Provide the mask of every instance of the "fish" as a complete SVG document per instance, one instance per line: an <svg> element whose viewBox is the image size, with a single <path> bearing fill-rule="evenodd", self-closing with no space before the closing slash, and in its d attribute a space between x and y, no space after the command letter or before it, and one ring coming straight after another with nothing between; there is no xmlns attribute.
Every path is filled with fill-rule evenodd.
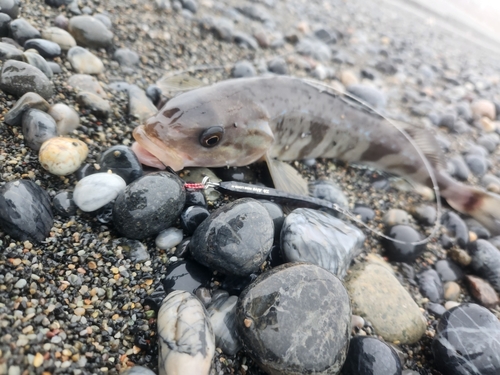
<svg viewBox="0 0 500 375"><path fill-rule="evenodd" d="M307 194L307 183L288 162L314 158L330 158L353 164L361 164L399 176L432 188L434 184L429 172L430 167L442 197L457 211L472 216L495 234L500 234L500 196L456 181L446 171L442 151L430 130L420 125L391 121L354 98L309 80L288 76L266 76L260 77L230 79L183 93L171 99L152 117L133 131L134 142L133 149L142 161L158 167L168 166L178 171L186 167L208 167L245 166L260 160L266 160L275 188L297 194ZM398 128L402 128L412 139L415 148Z"/></svg>

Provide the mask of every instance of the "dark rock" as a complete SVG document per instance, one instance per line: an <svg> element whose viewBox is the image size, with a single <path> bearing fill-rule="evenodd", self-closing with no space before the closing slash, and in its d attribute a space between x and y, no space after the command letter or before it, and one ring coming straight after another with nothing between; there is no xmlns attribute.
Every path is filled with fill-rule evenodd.
<svg viewBox="0 0 500 375"><path fill-rule="evenodd" d="M19 7L20 1L18 0L0 0L0 12L7 15L12 19L16 19L18 17L19 13Z"/></svg>
<svg viewBox="0 0 500 375"><path fill-rule="evenodd" d="M427 310L429 313L430 314L434 315L434 317L439 318L447 311L445 307L442 305L437 303L429 302L427 305Z"/></svg>
<svg viewBox="0 0 500 375"><path fill-rule="evenodd" d="M73 0L45 0L45 3L50 6L56 8L58 8L64 5L66 5L70 4Z"/></svg>
<svg viewBox="0 0 500 375"><path fill-rule="evenodd" d="M463 279L464 273L460 266L451 260L447 259L443 260L439 260L435 265L435 268L440 277L442 282L454 281L458 281Z"/></svg>
<svg viewBox="0 0 500 375"><path fill-rule="evenodd" d="M457 156L450 157L449 162L453 165L454 169L450 174L457 179L462 181L466 181L470 175L470 171L467 165L462 157L457 155Z"/></svg>
<svg viewBox="0 0 500 375"><path fill-rule="evenodd" d="M188 10L193 13L193 14L197 12L198 5L196 1L194 0L181 0L182 6L183 8Z"/></svg>
<svg viewBox="0 0 500 375"><path fill-rule="evenodd" d="M237 306L237 328L246 352L268 373L279 374L338 373L346 358L351 328L351 312L348 294L341 282L329 272L315 265L296 263L277 267L263 274L244 290L239 298Z"/></svg>
<svg viewBox="0 0 500 375"><path fill-rule="evenodd" d="M102 22L91 16L85 15L72 17L69 21L68 30L78 43L80 45L92 48L109 48L112 44L113 34Z"/></svg>
<svg viewBox="0 0 500 375"><path fill-rule="evenodd" d="M143 173L142 166L134 152L129 147L122 145L117 145L111 147L102 153L99 159L99 165L101 166L101 170L106 171L110 170L124 179L127 184L128 184L142 176Z"/></svg>
<svg viewBox="0 0 500 375"><path fill-rule="evenodd" d="M131 67L135 67L139 65L140 61L139 55L135 52L127 48L121 48L116 50L113 56L113 58L121 65L119 66Z"/></svg>
<svg viewBox="0 0 500 375"><path fill-rule="evenodd" d="M45 112L49 110L50 106L48 102L39 95L32 92L28 92L20 98L4 117L4 122L12 126L17 126L21 125L22 119L25 112L31 108L40 110Z"/></svg>
<svg viewBox="0 0 500 375"><path fill-rule="evenodd" d="M434 225L437 219L437 212L435 207L434 206L426 205L421 205L412 209L412 215L420 224L428 226L433 225Z"/></svg>
<svg viewBox="0 0 500 375"><path fill-rule="evenodd" d="M274 228L273 223L266 209L256 200L246 198L234 201L218 209L199 225L193 236L190 248L193 256L200 263L225 274L245 276L257 271L267 257L271 249L274 237Z"/></svg>
<svg viewBox="0 0 500 375"><path fill-rule="evenodd" d="M478 145L479 145L485 148L489 153L493 153L496 149L499 143L499 141L498 134L494 133L492 134L485 134L479 137L477 141Z"/></svg>
<svg viewBox="0 0 500 375"><path fill-rule="evenodd" d="M386 105L386 99L384 93L375 87L370 85L360 84L352 84L347 87L347 92L354 96L358 98L372 107L379 110L384 109Z"/></svg>
<svg viewBox="0 0 500 375"><path fill-rule="evenodd" d="M413 242L417 242L423 239L421 234L411 227L407 225L397 225L395 226L389 227L385 234L390 237L398 240L406 242L406 244L401 244L387 239L383 239L382 242L385 249L385 254L391 261L412 263L426 248L425 244L414 245Z"/></svg>
<svg viewBox="0 0 500 375"><path fill-rule="evenodd" d="M82 107L87 109L93 114L97 117L102 118L106 118L110 116L111 110L110 102L93 93L84 91L77 94L77 101Z"/></svg>
<svg viewBox="0 0 500 375"><path fill-rule="evenodd" d="M9 26L12 37L15 41L21 45L23 45L27 40L32 39L41 38L40 32L30 24L27 20L23 18L19 18L11 21Z"/></svg>
<svg viewBox="0 0 500 375"><path fill-rule="evenodd" d="M275 58L274 58L268 62L268 70L273 73L280 75L288 75L289 73L288 67L286 61L281 57L277 57Z"/></svg>
<svg viewBox="0 0 500 375"><path fill-rule="evenodd" d="M395 350L384 342L374 337L368 337L359 336L351 338L347 357L341 372L342 375L402 375L402 368L400 360Z"/></svg>
<svg viewBox="0 0 500 375"><path fill-rule="evenodd" d="M437 303L442 303L444 296L443 285L439 277L439 274L433 269L429 269L420 273L417 278L419 283L421 293L426 297L432 302Z"/></svg>
<svg viewBox="0 0 500 375"><path fill-rule="evenodd" d="M235 181L247 183L255 183L257 180L256 174L254 169L247 166L241 167L233 167L211 168L214 172L221 180L226 181Z"/></svg>
<svg viewBox="0 0 500 375"><path fill-rule="evenodd" d="M179 258L184 258L188 255L190 248L189 250L191 239L191 237L186 237L188 238L184 238L176 247L175 250L174 255Z"/></svg>
<svg viewBox="0 0 500 375"><path fill-rule="evenodd" d="M336 31L323 28L320 28L314 31L314 33L315 37L325 43L329 43L333 44L337 43L338 39L338 34Z"/></svg>
<svg viewBox="0 0 500 375"><path fill-rule="evenodd" d="M103 206L97 210L96 215L97 220L102 224L106 224L110 223L113 219L113 213L114 201L111 201Z"/></svg>
<svg viewBox="0 0 500 375"><path fill-rule="evenodd" d="M96 170L94 165L92 164L90 164L86 163L88 164L84 164L75 172L75 176L77 180L80 180L92 174L98 173L101 171Z"/></svg>
<svg viewBox="0 0 500 375"><path fill-rule="evenodd" d="M45 59L40 55L36 53L32 52L25 52L23 55L26 62L42 71L48 79L52 79L53 75L53 73L50 67Z"/></svg>
<svg viewBox="0 0 500 375"><path fill-rule="evenodd" d="M224 353L233 356L242 348L236 329L236 305L239 297L221 293L216 298L213 298L211 303L207 308L207 313L210 318L214 332L217 347L221 348Z"/></svg>
<svg viewBox="0 0 500 375"><path fill-rule="evenodd" d="M165 172L158 172L149 174L138 179L128 185L124 192L119 195L115 202L113 212L113 220L116 230L128 238L135 239L142 239L157 234L161 231L171 226L179 216L185 203L185 193L182 182L175 175Z"/></svg>
<svg viewBox="0 0 500 375"><path fill-rule="evenodd" d="M467 154L464 158L470 170L475 176L480 177L481 177L487 172L488 168L487 162L485 158L481 156L472 154Z"/></svg>
<svg viewBox="0 0 500 375"><path fill-rule="evenodd" d="M456 115L453 113L445 113L440 117L439 121L438 126L447 128L449 130L454 132L456 120Z"/></svg>
<svg viewBox="0 0 500 375"><path fill-rule="evenodd" d="M468 218L464 220L464 221L470 231L476 234L478 238L483 239L488 239L492 236L491 235L490 231L487 229L480 223L476 220L471 218Z"/></svg>
<svg viewBox="0 0 500 375"><path fill-rule="evenodd" d="M475 273L489 282L496 291L500 293L500 251L488 241L480 239L470 243L468 249L472 259L471 266Z"/></svg>
<svg viewBox="0 0 500 375"><path fill-rule="evenodd" d="M11 60L15 60L22 61L23 59L23 52L19 49L12 45L4 42L0 42L0 60L2 61Z"/></svg>
<svg viewBox="0 0 500 375"><path fill-rule="evenodd" d="M191 235L196 229L210 214L206 208L198 206L189 206L181 213L180 218L181 227L186 235Z"/></svg>
<svg viewBox="0 0 500 375"><path fill-rule="evenodd" d="M42 57L52 59L61 55L61 49L58 44L48 40L42 39L30 39L25 42L24 45L25 50L29 49L33 49L37 50Z"/></svg>
<svg viewBox="0 0 500 375"><path fill-rule="evenodd" d="M22 120L22 130L25 142L32 150L38 151L43 143L44 142L49 139L57 136L57 128L55 120L51 116L44 112L37 109L29 109L24 114Z"/></svg>
<svg viewBox="0 0 500 375"><path fill-rule="evenodd" d="M462 374L473 375L495 375L500 373L500 322L490 311L478 305L466 303L451 309L442 316L437 327L437 333L432 344L432 349L437 369L448 375Z"/></svg>
<svg viewBox="0 0 500 375"><path fill-rule="evenodd" d="M273 20L271 16L267 10L263 7L259 5L255 4L250 4L242 6L237 6L236 9L245 16L249 18L263 23L267 23L272 24Z"/></svg>
<svg viewBox="0 0 500 375"><path fill-rule="evenodd" d="M208 287L213 273L205 267L191 260L187 260L185 261L178 261L169 265L166 272L166 276L162 281L165 290L169 293L175 290L181 290L193 293L200 287Z"/></svg>
<svg viewBox="0 0 500 375"><path fill-rule="evenodd" d="M362 205L356 204L353 210L352 211L353 214L360 217L362 221L366 223L370 221L375 217L375 213L372 208Z"/></svg>
<svg viewBox="0 0 500 375"><path fill-rule="evenodd" d="M257 50L258 48L258 44L255 38L252 36L244 32L240 31L234 31L232 35L234 43L243 48L245 48L253 50Z"/></svg>
<svg viewBox="0 0 500 375"><path fill-rule="evenodd" d="M77 207L75 203L72 198L73 194L71 191L62 191L55 195L52 201L53 206L56 214L60 215L60 216L65 218L70 217L76 215L77 211Z"/></svg>
<svg viewBox="0 0 500 375"><path fill-rule="evenodd" d="M132 240L125 238L120 238L113 241L113 247L122 247L122 254L133 261L138 263L148 261L150 257L146 247L140 242L136 240Z"/></svg>
<svg viewBox="0 0 500 375"><path fill-rule="evenodd" d="M207 205L205 197L201 191L188 191L186 194L186 201L185 205L188 206L196 206L207 207Z"/></svg>
<svg viewBox="0 0 500 375"><path fill-rule="evenodd" d="M154 105L158 107L159 102L160 103L162 95L162 90L156 85L149 85L145 91L146 95L151 101Z"/></svg>
<svg viewBox="0 0 500 375"><path fill-rule="evenodd" d="M398 70L396 66L391 62L387 61L379 61L375 66L375 67L378 71L387 75L392 75L396 74Z"/></svg>
<svg viewBox="0 0 500 375"><path fill-rule="evenodd" d="M11 21L11 17L8 15L4 13L0 13L0 37L8 37L10 33L10 29L9 25Z"/></svg>
<svg viewBox="0 0 500 375"><path fill-rule="evenodd" d="M53 216L51 208L51 203L48 195L43 189L33 182L29 180L16 180L7 183L0 188L0 228L7 234L17 240L24 241L28 240L37 243L41 242L48 236L53 224Z"/></svg>
<svg viewBox="0 0 500 375"><path fill-rule="evenodd" d="M469 241L469 232L467 226L463 220L454 212L448 211L443 215L441 219L441 223L446 227L448 235L453 238L455 238L458 245L463 248L466 246Z"/></svg>
<svg viewBox="0 0 500 375"><path fill-rule="evenodd" d="M3 65L0 75L0 87L3 91L19 97L29 92L35 92L45 99L50 99L54 93L54 86L42 71L30 65L23 62L12 60L8 60Z"/></svg>
<svg viewBox="0 0 500 375"><path fill-rule="evenodd" d="M280 239L281 230L285 219L283 211L280 205L270 201L264 200L259 200L260 203L265 207L274 223L275 241Z"/></svg>

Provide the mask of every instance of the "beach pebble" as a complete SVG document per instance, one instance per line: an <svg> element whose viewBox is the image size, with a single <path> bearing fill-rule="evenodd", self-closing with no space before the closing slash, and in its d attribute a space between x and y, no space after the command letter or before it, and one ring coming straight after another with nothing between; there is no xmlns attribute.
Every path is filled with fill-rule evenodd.
<svg viewBox="0 0 500 375"><path fill-rule="evenodd" d="M4 118L4 122L12 126L18 126L22 124L22 120L24 113L30 109L37 109L45 112L49 110L50 106L46 100L36 93L32 92L28 92L18 99L12 108L5 114Z"/></svg>
<svg viewBox="0 0 500 375"><path fill-rule="evenodd" d="M0 187L0 227L4 233L19 241L24 241L28 240L37 243L44 240L48 236L53 224L53 214L51 208L51 203L48 195L40 186L29 180L13 180Z"/></svg>
<svg viewBox="0 0 500 375"><path fill-rule="evenodd" d="M49 172L56 175L68 175L76 171L81 165L86 158L88 153L88 148L85 143L77 139L61 137L56 137L45 141L42 145L39 152L39 160L43 168Z"/></svg>
<svg viewBox="0 0 500 375"><path fill-rule="evenodd" d="M222 349L223 352L227 355L233 356L241 349L242 345L239 339L236 328L236 305L238 301L238 296L230 296L225 293L219 293L216 298L212 300L210 304L207 308L207 312L213 328L217 347Z"/></svg>
<svg viewBox="0 0 500 375"><path fill-rule="evenodd" d="M266 373L281 374L329 373L338 374L347 355L351 329L351 314L349 298L342 282L329 272L318 266L302 263L293 263L277 267L261 275L241 293L237 306L237 329L245 350L260 366Z"/></svg>
<svg viewBox="0 0 500 375"><path fill-rule="evenodd" d="M264 200L259 200L260 203L265 207L274 223L275 240L279 240L280 238L282 228L284 221L284 215L282 207L276 203L270 201Z"/></svg>
<svg viewBox="0 0 500 375"><path fill-rule="evenodd" d="M464 273L460 266L451 260L446 259L444 260L439 260L434 266L440 278L443 282L452 281L458 281L463 279Z"/></svg>
<svg viewBox="0 0 500 375"><path fill-rule="evenodd" d="M186 374L209 375L215 350L215 339L210 321L202 304L195 296L188 292L182 291L174 291L163 300L157 317L158 335L158 375Z"/></svg>
<svg viewBox="0 0 500 375"><path fill-rule="evenodd" d="M37 68L45 74L48 79L52 79L53 75L52 69L50 67L47 62L42 56L35 52L30 52L26 51L23 55L24 56L24 60L29 64ZM33 51L35 50L30 50Z"/></svg>
<svg viewBox="0 0 500 375"><path fill-rule="evenodd" d="M60 135L65 135L70 133L77 129L80 123L79 114L71 107L63 103L56 103L48 110L48 114L55 120L57 128L57 133Z"/></svg>
<svg viewBox="0 0 500 375"><path fill-rule="evenodd" d="M456 178L457 179L462 181L466 181L469 177L471 172L467 165L462 156L458 155L451 157L448 159L449 163L452 168L450 172L451 176Z"/></svg>
<svg viewBox="0 0 500 375"><path fill-rule="evenodd" d="M61 28L57 27L50 27L43 30L41 34L43 39L50 41L57 44L61 50L66 51L76 46L76 42L72 35L65 30Z"/></svg>
<svg viewBox="0 0 500 375"><path fill-rule="evenodd" d="M256 76L257 72L256 72L255 68L251 62L247 60L241 60L243 61L236 62L232 69L232 77L235 78L245 78L252 77Z"/></svg>
<svg viewBox="0 0 500 375"><path fill-rule="evenodd" d="M360 229L324 212L305 208L300 208L291 212L285 219L281 233L281 249L287 262L308 262L323 267L341 279L345 277L351 261L360 254L365 237Z"/></svg>
<svg viewBox="0 0 500 375"><path fill-rule="evenodd" d="M181 213L180 218L180 222L181 226L186 234L189 235L193 234L196 229L210 214L206 208L198 206L189 206Z"/></svg>
<svg viewBox="0 0 500 375"><path fill-rule="evenodd" d="M96 78L88 74L74 74L69 78L67 82L69 86L73 87L77 92L83 91L93 93L100 96L101 98L106 99L108 97L102 86Z"/></svg>
<svg viewBox="0 0 500 375"><path fill-rule="evenodd" d="M331 60L332 54L329 46L323 42L319 40L304 38L299 41L299 42L295 47L296 51L300 54L311 57L316 60L322 62L326 62Z"/></svg>
<svg viewBox="0 0 500 375"><path fill-rule="evenodd" d="M0 60L2 61L11 60L15 60L22 61L23 59L23 51L17 48L11 44L3 42L0 42Z"/></svg>
<svg viewBox="0 0 500 375"><path fill-rule="evenodd" d="M115 199L120 193L124 191L126 184L124 180L119 175L110 173L95 173L80 180L75 187L73 194L73 199L76 205L84 212L92 212L104 206Z"/></svg>
<svg viewBox="0 0 500 375"><path fill-rule="evenodd" d="M114 60L118 61L119 65L125 67L133 67L138 66L140 62L140 59L139 55L135 52L127 48L119 48L114 52L113 56Z"/></svg>
<svg viewBox="0 0 500 375"><path fill-rule="evenodd" d="M8 37L10 32L10 28L9 26L11 21L11 17L8 15L4 13L0 13L0 38L7 37ZM1 12L1 8L0 6L0 10Z"/></svg>
<svg viewBox="0 0 500 375"><path fill-rule="evenodd" d="M55 17L53 22L54 22L55 27L62 28L60 29L67 30L69 22L69 19L63 14L59 14L59 15ZM48 0L51 1L62 1L60 0ZM63 0L66 1L71 1L69 0Z"/></svg>
<svg viewBox="0 0 500 375"><path fill-rule="evenodd" d="M41 36L40 32L34 27L24 18L20 18L14 20L10 22L10 28L11 34L13 39L22 46L27 40L32 39L40 38Z"/></svg>
<svg viewBox="0 0 500 375"><path fill-rule="evenodd" d="M27 40L24 44L24 49L26 50L31 49L35 49L42 57L52 59L61 55L61 47L57 43L47 40L38 38L34 39Z"/></svg>
<svg viewBox="0 0 500 375"><path fill-rule="evenodd" d="M461 293L461 289L459 285L455 282L454 281L450 281L445 283L443 287L444 295L444 300L449 301L457 301Z"/></svg>
<svg viewBox="0 0 500 375"><path fill-rule="evenodd" d="M183 230L173 227L164 230L160 232L157 236L155 240L155 245L160 249L166 250L174 247L178 245L182 241L183 237Z"/></svg>
<svg viewBox="0 0 500 375"><path fill-rule="evenodd" d="M399 282L392 272L382 265L375 263L362 263L351 267L350 272L344 282L351 298L353 313L361 316L372 324L376 334L382 337L389 342L399 341L401 344L417 342L426 330L426 320L419 308L410 295Z"/></svg>
<svg viewBox="0 0 500 375"><path fill-rule="evenodd" d="M496 109L494 103L488 100L484 99L480 99L475 101L471 104L471 107L472 113L475 118L480 118L485 117L491 120L495 120L496 118Z"/></svg>
<svg viewBox="0 0 500 375"><path fill-rule="evenodd" d="M176 221L182 210L185 202L185 192L182 182L173 174L166 172L159 172L146 175L132 182L116 199L113 210L113 220L116 230L124 236L133 239L142 239L156 234L169 227Z"/></svg>
<svg viewBox="0 0 500 375"><path fill-rule="evenodd" d="M430 301L427 305L427 310L429 313L430 314L437 318L441 317L446 311L446 309L443 305L431 302Z"/></svg>
<svg viewBox="0 0 500 375"><path fill-rule="evenodd" d="M423 296L427 297L430 301L435 303L439 303L443 302L444 295L443 286L440 278L438 273L433 269L427 269L419 274L417 277L421 292Z"/></svg>
<svg viewBox="0 0 500 375"><path fill-rule="evenodd" d="M444 373L451 374L492 375L500 373L500 323L497 317L485 308L476 304L466 303L451 309L444 314L440 319L432 345L432 350L437 368Z"/></svg>
<svg viewBox="0 0 500 375"><path fill-rule="evenodd" d="M5 14L6 14L11 17L9 18L15 19L18 17L19 13L19 9L20 1L18 0L0 0L0 11Z"/></svg>
<svg viewBox="0 0 500 375"><path fill-rule="evenodd" d="M215 211L205 220L201 223L193 234L190 247L192 256L203 265L226 274L243 276L247 276L257 271L270 253L274 238L274 224L267 211L258 201L248 198L242 198L221 207Z"/></svg>
<svg viewBox="0 0 500 375"><path fill-rule="evenodd" d="M142 166L134 153L129 147L122 145L117 145L109 148L102 153L99 159L99 165L101 166L101 170L106 171L110 170L124 179L127 184L128 184L142 176L143 173Z"/></svg>
<svg viewBox="0 0 500 375"><path fill-rule="evenodd" d="M434 206L427 205L423 204L425 205L420 205L412 208L411 212L413 217L420 223L423 225L429 226L434 225L437 219L437 212Z"/></svg>
<svg viewBox="0 0 500 375"><path fill-rule="evenodd" d="M169 264L165 273L165 278L161 281L166 292L169 293L175 290L181 290L193 293L201 287L208 287L213 273L207 268L192 260L182 260Z"/></svg>
<svg viewBox="0 0 500 375"><path fill-rule="evenodd" d="M49 139L57 136L57 128L56 123L50 115L37 109L32 108L25 112L22 119L22 131L26 143L32 150L38 151L44 142Z"/></svg>
<svg viewBox="0 0 500 375"><path fill-rule="evenodd" d="M102 23L107 29L111 30L112 28L112 22L110 18L104 14L94 14L93 17Z"/></svg>
<svg viewBox="0 0 500 375"><path fill-rule="evenodd" d="M145 367L141 366L135 366L133 367L128 369L123 372L120 373L120 375L155 375L155 373L151 370Z"/></svg>
<svg viewBox="0 0 500 375"><path fill-rule="evenodd" d="M156 114L158 110L154 104L150 100L147 96L144 90L143 90L136 85L131 85L128 87L129 101L129 115L134 117L140 121L138 122L142 122L146 120Z"/></svg>
<svg viewBox="0 0 500 375"><path fill-rule="evenodd" d="M384 342L374 337L355 336L350 341L347 357L341 372L342 375L402 375L402 368L400 360L395 350Z"/></svg>
<svg viewBox="0 0 500 375"><path fill-rule="evenodd" d="M22 96L28 92L33 92L38 94L46 100L50 99L54 93L54 87L53 85L44 73L37 68L26 63L14 60L8 60L3 64L0 76L0 89L6 92L19 97ZM18 78L23 77L23 79Z"/></svg>
<svg viewBox="0 0 500 375"><path fill-rule="evenodd" d="M159 104L162 98L162 91L157 85L153 84L147 87L145 91L146 96L147 96L152 103L156 106Z"/></svg>
<svg viewBox="0 0 500 375"><path fill-rule="evenodd" d="M309 183L308 187L310 195L314 197L319 199L323 199L336 204L341 208L348 209L349 205L347 198L339 186L329 180L323 179L319 179ZM340 214L335 212L335 216L338 216Z"/></svg>
<svg viewBox="0 0 500 375"><path fill-rule="evenodd" d="M363 84L354 84L347 86L347 92L356 97L370 106L376 109L380 110L385 108L386 104L386 98L383 92L377 88L371 85Z"/></svg>
<svg viewBox="0 0 500 375"><path fill-rule="evenodd" d="M390 226L401 225L405 225L410 223L410 216L406 211L399 209L390 209L384 214L383 219L385 225Z"/></svg>
<svg viewBox="0 0 500 375"><path fill-rule="evenodd" d="M277 57L272 59L268 62L268 70L273 73L280 75L285 75L289 74L288 67L286 61L281 57Z"/></svg>
<svg viewBox="0 0 500 375"><path fill-rule="evenodd" d="M469 241L469 231L465 222L461 219L459 215L452 211L448 211L441 217L441 222L445 227L447 229L447 233L450 237L455 239L458 245L463 248L466 246Z"/></svg>
<svg viewBox="0 0 500 375"><path fill-rule="evenodd" d="M464 277L467 282L468 288L473 298L481 305L488 308L492 309L500 304L500 300L498 295L490 284L486 281L478 277L470 275Z"/></svg>
<svg viewBox="0 0 500 375"><path fill-rule="evenodd" d="M109 101L101 98L101 97L93 93L84 91L78 93L76 98L78 103L84 108L88 109L94 115L99 118L106 118L110 116L111 110L111 106Z"/></svg>
<svg viewBox="0 0 500 375"><path fill-rule="evenodd" d="M112 242L114 246L122 248L122 253L129 259L137 263L148 261L150 257L146 247L140 242L136 240L132 240L125 238L120 238Z"/></svg>
<svg viewBox="0 0 500 375"><path fill-rule="evenodd" d="M90 74L101 74L104 70L104 66L101 60L95 55L86 49L82 47L77 46L70 49L67 54L67 58L70 63L72 67L77 73Z"/></svg>
<svg viewBox="0 0 500 375"><path fill-rule="evenodd" d="M398 225L387 228L385 235L398 240L406 242L405 244L397 243L388 239L381 239L385 250L385 254L391 261L411 263L425 250L426 246L425 244L414 245L412 242L417 242L423 239L422 235L409 225Z"/></svg>
<svg viewBox="0 0 500 375"><path fill-rule="evenodd" d="M55 213L63 217L70 217L76 215L77 211L77 207L73 199L73 192L69 191L61 191L54 196L52 203Z"/></svg>
<svg viewBox="0 0 500 375"><path fill-rule="evenodd" d="M487 280L493 287L496 291L500 293L500 251L488 241L481 239L470 243L468 247L469 255L470 253L472 259L471 266L477 275Z"/></svg>
<svg viewBox="0 0 500 375"><path fill-rule="evenodd" d="M246 48L252 50L257 50L259 47L258 43L254 37L249 34L246 33L241 31L233 31L233 42L242 48Z"/></svg>
<svg viewBox="0 0 500 375"><path fill-rule="evenodd" d="M53 75L56 74L61 74L62 72L61 66L57 63L52 61L47 61L47 63L51 70Z"/></svg>
<svg viewBox="0 0 500 375"><path fill-rule="evenodd" d="M78 44L86 47L95 48L109 48L112 44L113 34L102 22L91 16L85 15L73 17L69 20L68 31L75 39Z"/></svg>

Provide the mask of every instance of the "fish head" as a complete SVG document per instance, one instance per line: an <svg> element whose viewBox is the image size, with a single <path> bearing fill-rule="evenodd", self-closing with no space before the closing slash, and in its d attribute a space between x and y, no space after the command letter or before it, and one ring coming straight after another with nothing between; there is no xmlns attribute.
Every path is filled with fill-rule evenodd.
<svg viewBox="0 0 500 375"><path fill-rule="evenodd" d="M156 115L134 129L133 135L139 145L163 163L177 171L189 166L194 167L208 167L241 166L251 164L263 156L272 145L274 137L264 112L252 111L253 116L248 116L248 109L242 113L228 112L215 109L205 105L183 107L173 98L172 103L168 102Z"/></svg>

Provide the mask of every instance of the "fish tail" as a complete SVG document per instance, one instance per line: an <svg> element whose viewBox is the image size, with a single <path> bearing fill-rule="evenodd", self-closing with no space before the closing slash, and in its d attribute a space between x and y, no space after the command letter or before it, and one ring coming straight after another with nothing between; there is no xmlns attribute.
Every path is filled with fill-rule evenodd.
<svg viewBox="0 0 500 375"><path fill-rule="evenodd" d="M500 195L490 193L480 189L463 184L453 179L445 173L438 173L437 178L441 194L446 200L449 205L456 210L464 214L470 215L486 227L492 234L496 235L500 234Z"/></svg>

